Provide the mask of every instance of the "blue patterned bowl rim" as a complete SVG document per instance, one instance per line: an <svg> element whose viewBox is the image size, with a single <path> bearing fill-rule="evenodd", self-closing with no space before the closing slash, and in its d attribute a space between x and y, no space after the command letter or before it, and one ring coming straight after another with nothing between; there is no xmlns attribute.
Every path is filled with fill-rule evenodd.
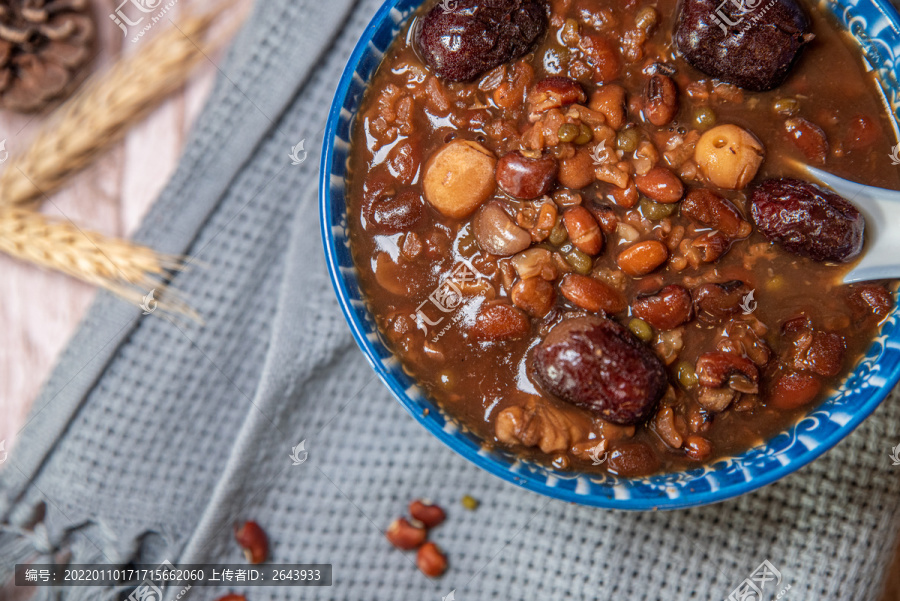
<svg viewBox="0 0 900 601"><path fill-rule="evenodd" d="M321 230L330 276L342 310L356 340L370 364L405 409L431 433L462 456L492 474L531 491L574 503L625 510L677 509L708 504L739 496L768 484L808 464L846 436L876 409L900 378L900 308L896 307L862 360L834 394L798 422L764 444L706 466L634 480L607 475L571 474L526 461L504 450L483 448L481 440L439 408L405 372L387 347L362 299L348 243L344 187L352 123L368 82L382 60L385 51L411 13L423 0L389 0L378 10L356 46L339 82L326 126L320 175L320 210ZM877 74L881 90L896 122L900 100L900 64L900 18L886 0L841 0L819 4L822 11L831 12L853 36Z"/></svg>

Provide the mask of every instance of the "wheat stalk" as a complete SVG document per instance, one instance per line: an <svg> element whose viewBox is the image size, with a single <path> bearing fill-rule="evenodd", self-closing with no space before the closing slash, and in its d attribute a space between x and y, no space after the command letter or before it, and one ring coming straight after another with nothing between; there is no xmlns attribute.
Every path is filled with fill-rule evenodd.
<svg viewBox="0 0 900 601"><path fill-rule="evenodd" d="M199 316L166 287L169 273L184 267L184 258L161 254L149 248L80 229L74 223L52 219L26 208L60 188L70 176L84 168L121 139L132 125L142 120L172 93L184 85L194 68L205 59L206 53L220 47L242 20L236 20L230 31L201 48L196 41L206 35L222 7L214 11L185 18L181 24L156 37L132 57L118 61L107 73L88 82L79 94L60 107L38 133L27 152L11 161L0 176L0 252L57 271L108 290L136 304L141 304L151 290L160 294L156 307L200 320Z"/></svg>
<svg viewBox="0 0 900 601"><path fill-rule="evenodd" d="M0 250L10 256L61 272L85 282L104 288L139 305L146 294L155 289L164 297L158 301L163 310L184 314L199 321L198 316L170 291L166 291L165 281L170 271L182 269L184 262L180 257L161 254L149 248L84 230L69 222L54 220L34 211L9 207L0 207Z"/></svg>
<svg viewBox="0 0 900 601"><path fill-rule="evenodd" d="M184 85L196 66L206 58L204 52L212 51L223 43L227 36L221 36L200 49L198 40L207 33L219 10L183 19L178 27L170 27L131 57L119 60L106 74L89 81L81 92L63 105L39 132L26 152L10 161L0 176L0 206L27 206L59 189L71 175L86 167L100 154L122 139L130 126L142 120L172 93Z"/></svg>

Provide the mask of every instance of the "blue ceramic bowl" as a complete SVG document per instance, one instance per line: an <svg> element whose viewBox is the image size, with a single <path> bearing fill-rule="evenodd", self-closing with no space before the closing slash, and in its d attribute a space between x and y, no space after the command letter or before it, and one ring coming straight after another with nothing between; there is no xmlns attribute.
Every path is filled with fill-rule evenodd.
<svg viewBox="0 0 900 601"><path fill-rule="evenodd" d="M705 466L641 479L568 473L528 462L504 450L485 450L480 439L461 427L435 404L403 370L379 333L360 290L349 246L345 186L350 136L358 108L369 81L380 64L390 43L422 0L388 0L377 12L355 49L339 83L326 128L320 179L320 220L330 275L343 312L356 340L376 372L410 414L449 447L483 469L514 484L551 497L582 504L628 510L672 509L703 505L731 498L764 486L804 466L840 441L869 416L900 379L900 332L897 307L866 354L837 392L796 424L761 446ZM840 0L822 3L821 8L830 12L852 33L879 77L880 86L895 117L900 106L900 19L887 0Z"/></svg>

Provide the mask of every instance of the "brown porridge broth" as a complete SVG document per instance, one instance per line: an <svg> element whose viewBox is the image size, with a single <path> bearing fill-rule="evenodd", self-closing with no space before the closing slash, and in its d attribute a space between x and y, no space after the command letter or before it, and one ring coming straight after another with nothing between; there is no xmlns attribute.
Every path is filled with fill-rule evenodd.
<svg viewBox="0 0 900 601"><path fill-rule="evenodd" d="M807 5L815 36L784 84L771 91L758 93L715 82L672 52L675 1L556 0L552 2L549 30L528 54L468 83L447 83L432 75L418 55L407 25L390 48L371 83L355 123L347 195L351 244L363 291L382 333L407 370L446 412L486 441L563 469L611 471L628 477L682 469L757 445L795 421L840 382L872 340L886 307L866 311L873 286L846 286L839 283L849 266L818 262L789 253L768 241L754 228L749 237L735 240L717 261L699 261L691 242L711 232L677 210L654 220L643 215L661 207L645 199L631 207L612 195L616 184L600 181L569 191L558 182L551 193L561 214L575 196L600 220L605 246L582 271L614 288L626 305L609 316L640 334L666 365L670 387L649 419L636 425L617 425L549 394L535 377L531 364L534 346L566 315L591 313L558 293L564 270L579 271L563 257L574 249L570 240L534 244L556 255L553 309L543 317L529 316L525 335L487 340L477 334L476 316L490 304L510 304L510 290L518 279L510 258L485 254L474 239L473 215L458 219L443 215L421 199L424 165L450 139L476 140L497 157L521 148L530 123L525 97L534 84L549 76L566 75L581 82L588 96L612 82L626 89L626 120L690 189L710 187L690 165L690 143L709 125L697 122L698 109L712 109L716 124L732 123L752 132L766 149L765 159L754 180L799 176L788 160L809 160L785 132L785 120L800 117L822 128L829 145L824 168L839 176L887 188L900 189L900 173L887 156L895 140L871 74L865 73L859 51L826 17ZM633 322L635 299L674 283L688 288L739 280L755 293L740 312L724 321L696 318L668 332ZM704 352L735 348L745 357L767 346L769 359L760 366L759 393L738 393L725 411L709 411L698 403L695 365ZM640 102L651 66L657 62L672 67L681 106L672 122L658 128L640 118ZM619 62L615 79L597 85L577 53L566 46L564 29L574 19L581 34L595 34L615 44ZM796 369L792 359L798 336L822 331L841 337L846 347L837 376ZM615 259L623 248L641 240L661 240L669 250L667 262L647 276L624 275ZM392 227L389 210L373 220L374 204L404 195L419 202L422 216L413 227ZM773 403L773 386L781 376L797 371L819 388L818 393L783 396ZM657 8L658 24L644 42L635 44L635 16L648 5ZM717 190L750 222L748 190ZM529 225L531 202L513 200L498 189L492 193ZM592 148L560 143L553 151L559 158ZM609 461L593 466L599 447ZM794 113L776 112L772 105L781 103ZM634 152L625 152L622 161L634 160ZM427 1L418 18L435 4Z"/></svg>

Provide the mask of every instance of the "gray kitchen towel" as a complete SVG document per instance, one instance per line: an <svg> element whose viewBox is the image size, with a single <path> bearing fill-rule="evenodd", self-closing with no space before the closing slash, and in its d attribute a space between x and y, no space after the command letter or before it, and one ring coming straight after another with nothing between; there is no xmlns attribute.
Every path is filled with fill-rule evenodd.
<svg viewBox="0 0 900 601"><path fill-rule="evenodd" d="M783 599L876 600L900 530L900 468L892 466L887 452L900 441L900 405L896 393L850 437L809 467L759 491L715 506L672 512L625 513L588 508L545 498L501 481L475 468L433 439L390 397L356 348L333 297L318 236L316 182L322 130L336 83L354 43L379 5L378 0L262 0L222 66L222 73L174 176L144 222L136 238L164 251L195 256L195 264L173 282L205 320L203 325L150 315L105 294L99 297L47 383L0 475L0 583L9 578L13 563L54 558L78 562L175 564L243 561L231 531L235 523L253 518L268 532L273 563L332 563L334 585L320 588L192 588L183 599L214 599L231 589L253 601L284 599L441 599L478 600L647 599L724 599L766 559L782 574ZM448 507L449 520L432 534L452 565L443 579L428 580L415 569L414 555L391 549L382 532L413 497L429 497ZM40 598L114 599L124 591L72 588L62 591L38 589ZM293 166L288 152L302 139L310 156ZM457 500L466 493L482 501L477 512L463 511ZM289 455L302 440L309 454L306 462L295 466Z"/></svg>

